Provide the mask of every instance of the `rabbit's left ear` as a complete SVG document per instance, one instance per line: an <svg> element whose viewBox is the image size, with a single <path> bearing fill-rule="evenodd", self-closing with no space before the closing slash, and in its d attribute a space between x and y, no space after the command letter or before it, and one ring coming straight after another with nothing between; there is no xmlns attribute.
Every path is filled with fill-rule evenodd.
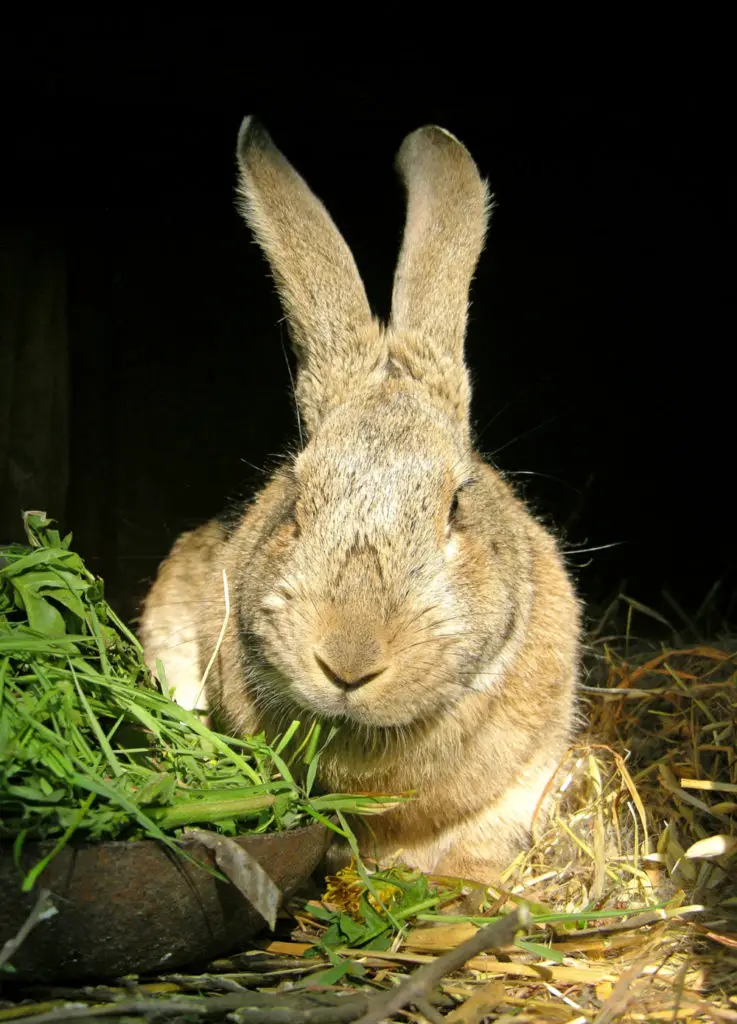
<svg viewBox="0 0 737 1024"><path fill-rule="evenodd" d="M240 129L237 152L240 173L239 188L241 211L269 261L287 319L298 363L296 398L308 435L313 433L328 410L344 402L353 389L384 377L387 355L380 328L373 319L363 284L351 252L323 205L273 142L270 136L255 117L245 118Z"/></svg>
<svg viewBox="0 0 737 1024"><path fill-rule="evenodd" d="M389 340L389 357L415 378L421 380L464 422L468 420L469 388L463 355L470 283L484 244L490 209L489 193L469 152L454 136L438 126L426 126L410 134L404 141L397 156L397 166L407 191L407 212L403 241L395 274Z"/></svg>

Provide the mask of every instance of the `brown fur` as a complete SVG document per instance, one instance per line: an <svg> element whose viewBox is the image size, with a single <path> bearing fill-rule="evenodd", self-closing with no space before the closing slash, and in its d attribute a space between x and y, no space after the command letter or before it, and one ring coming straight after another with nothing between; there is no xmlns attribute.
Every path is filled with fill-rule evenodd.
<svg viewBox="0 0 737 1024"><path fill-rule="evenodd" d="M304 449L274 475L228 538L212 523L180 539L162 568L145 604L141 630L148 663L163 660L170 684L181 680L177 699L190 703L224 621L223 569L232 607L225 638L207 682L208 705L233 732L278 731L295 718L339 724L338 734L321 756L317 782L324 791L417 792L416 800L370 821L373 836L359 824L362 852L385 860L397 852L418 867L488 881L523 843L537 802L572 733L580 610L555 542L470 444L469 385L463 354L469 285L483 245L489 208L487 190L470 155L456 139L437 127L422 128L405 139L397 161L408 192L407 223L395 279L391 324L385 329L373 319L352 257L324 208L259 126L247 118L238 141L244 214L271 263L298 356L297 401L308 436Z"/></svg>

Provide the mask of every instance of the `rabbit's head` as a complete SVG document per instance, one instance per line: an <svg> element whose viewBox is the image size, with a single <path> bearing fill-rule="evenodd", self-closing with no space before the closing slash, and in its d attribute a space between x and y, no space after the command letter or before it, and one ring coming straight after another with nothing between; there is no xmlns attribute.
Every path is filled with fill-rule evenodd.
<svg viewBox="0 0 737 1024"><path fill-rule="evenodd" d="M407 220L394 283L391 320L386 328L373 318L352 254L325 209L256 120L246 118L239 137L240 192L243 214L268 258L288 321L298 364L296 399L305 436L303 448L278 472L231 540L243 548L233 586L239 635L248 669L243 682L258 705L288 716L300 711L370 729L405 730L426 725L474 691L493 691L524 634L531 603L533 553L529 533L534 523L503 481L472 448L469 423L469 384L464 355L469 286L484 242L490 204L486 186L464 145L439 127L423 127L406 138L397 160L407 193ZM236 721L237 686L229 685L225 711Z"/></svg>

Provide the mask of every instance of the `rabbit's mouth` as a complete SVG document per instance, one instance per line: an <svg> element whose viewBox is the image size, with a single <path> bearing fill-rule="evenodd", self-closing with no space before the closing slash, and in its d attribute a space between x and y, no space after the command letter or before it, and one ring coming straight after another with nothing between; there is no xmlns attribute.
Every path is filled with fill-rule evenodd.
<svg viewBox="0 0 737 1024"><path fill-rule="evenodd" d="M286 680L286 694L296 712L305 711L318 718L338 724L376 728L404 728L412 723L417 716L406 707L400 706L379 691L378 684L372 687L373 680L368 681L358 689L347 687L341 683L324 682L313 678Z"/></svg>
<svg viewBox="0 0 737 1024"><path fill-rule="evenodd" d="M288 674L273 665L252 676L252 688L258 704L267 717L274 718L275 710L280 720L286 717L318 719L334 725L343 725L350 733L378 730L406 737L408 731L433 721L454 702L445 688L434 686L430 689L434 696L430 698L421 679L399 680L392 666L354 684L331 678L319 668L311 673Z"/></svg>
<svg viewBox="0 0 737 1024"><path fill-rule="evenodd" d="M405 730L422 721L434 720L468 692L467 672L461 670L473 657L462 629L449 629L449 617L420 629L414 621L405 633L391 623L385 624L342 607L331 621L326 613L315 618L318 627L291 630L287 618L269 617L259 635L255 630L241 637L252 673L251 691L261 709L279 708L279 715L310 716L333 722L341 720L356 728ZM334 620L335 628L326 628Z"/></svg>

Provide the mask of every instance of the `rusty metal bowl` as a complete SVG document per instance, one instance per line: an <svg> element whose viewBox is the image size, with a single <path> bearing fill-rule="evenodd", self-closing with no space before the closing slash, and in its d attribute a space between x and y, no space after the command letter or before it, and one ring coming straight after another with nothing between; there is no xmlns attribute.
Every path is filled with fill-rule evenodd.
<svg viewBox="0 0 737 1024"><path fill-rule="evenodd" d="M30 894L21 893L21 881L26 871L51 849L52 843L29 844L17 867L10 846L0 848L0 947L17 934L36 902L39 888L49 889L59 913L37 924L9 960L16 972L7 979L53 982L109 979L131 973L142 974L172 970L189 964L202 963L235 950L266 925L260 915L232 884L221 881L153 840L68 846L49 863ZM309 827L276 833L241 837L236 841L255 857L288 899L312 874L327 849L333 833L318 823ZM199 843L192 843L187 852L214 867L212 853Z"/></svg>

